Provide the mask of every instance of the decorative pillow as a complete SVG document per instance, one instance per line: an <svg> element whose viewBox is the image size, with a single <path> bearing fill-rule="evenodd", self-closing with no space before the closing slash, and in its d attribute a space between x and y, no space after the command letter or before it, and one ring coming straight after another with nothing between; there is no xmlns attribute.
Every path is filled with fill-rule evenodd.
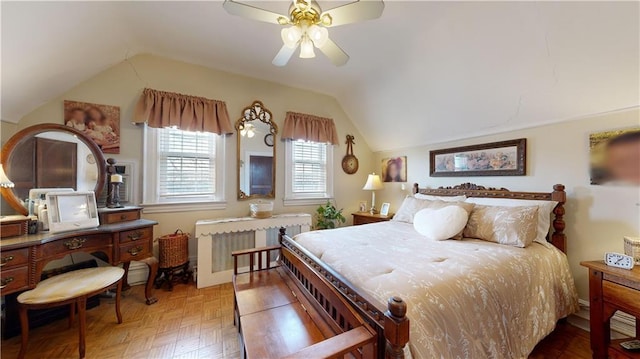
<svg viewBox="0 0 640 359"><path fill-rule="evenodd" d="M551 214L558 203L557 201L533 200L507 199L497 198L468 198L464 201L481 205L513 207L526 206L537 206L538 208L537 231L535 241L541 243L547 243L546 238L550 230L551 218Z"/></svg>
<svg viewBox="0 0 640 359"><path fill-rule="evenodd" d="M476 205L469 217L468 222L464 230L464 237L476 238L492 242L524 248L530 245L536 237L537 229L538 206L522 207L493 206Z"/></svg>
<svg viewBox="0 0 640 359"><path fill-rule="evenodd" d="M454 205L450 205L437 209L426 208L417 212L414 217L414 227L416 231L431 240L444 240L452 238L461 233L467 223L470 214L462 207Z"/></svg>
<svg viewBox="0 0 640 359"><path fill-rule="evenodd" d="M438 209L448 205L457 205L463 207L469 214L472 210L474 205L470 203L460 202L429 201L431 200L418 199L412 196L407 196L391 221L398 221L402 222L413 223L415 214L420 210L426 208Z"/></svg>
<svg viewBox="0 0 640 359"><path fill-rule="evenodd" d="M466 200L468 198L464 195L458 196L438 196L428 195L417 193L413 196L418 199L429 200L438 200L448 202L462 202Z"/></svg>

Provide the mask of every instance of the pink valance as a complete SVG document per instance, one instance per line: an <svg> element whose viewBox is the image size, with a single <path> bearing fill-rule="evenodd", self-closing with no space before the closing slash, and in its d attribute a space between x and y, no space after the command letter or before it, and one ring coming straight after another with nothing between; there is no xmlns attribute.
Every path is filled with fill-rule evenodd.
<svg viewBox="0 0 640 359"><path fill-rule="evenodd" d="M338 137L335 125L333 119L327 118L323 118L312 115L291 112L287 112L284 125L282 136L283 139L295 140L303 140L322 143L329 143L334 145L338 145Z"/></svg>
<svg viewBox="0 0 640 359"><path fill-rule="evenodd" d="M221 101L175 93L167 92L145 88L137 104L134 116L134 123L147 123L149 127L162 128L174 126L182 130L208 132L219 134L229 134L234 132L231 124L225 103Z"/></svg>

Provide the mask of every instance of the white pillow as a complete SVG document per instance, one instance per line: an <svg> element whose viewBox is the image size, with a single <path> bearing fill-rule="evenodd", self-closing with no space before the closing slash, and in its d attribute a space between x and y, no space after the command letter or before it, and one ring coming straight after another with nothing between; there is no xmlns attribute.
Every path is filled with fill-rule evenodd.
<svg viewBox="0 0 640 359"><path fill-rule="evenodd" d="M558 203L557 201L533 200L508 199L504 198L490 198L470 197L465 200L465 202L477 204L481 205L494 206L520 207L523 206L538 206L538 216L536 237L534 241L541 243L548 243L546 238L549 232L551 221L551 213Z"/></svg>
<svg viewBox="0 0 640 359"><path fill-rule="evenodd" d="M459 234L466 226L469 215L467 211L463 208L458 206L448 206L438 209L425 208L417 212L414 218L414 228L417 232L431 240L437 240L437 241L449 239Z"/></svg>
<svg viewBox="0 0 640 359"><path fill-rule="evenodd" d="M428 195L417 193L413 196L418 199L431 200L439 200L447 202L461 202L466 200L468 198L464 195L458 196L438 196Z"/></svg>

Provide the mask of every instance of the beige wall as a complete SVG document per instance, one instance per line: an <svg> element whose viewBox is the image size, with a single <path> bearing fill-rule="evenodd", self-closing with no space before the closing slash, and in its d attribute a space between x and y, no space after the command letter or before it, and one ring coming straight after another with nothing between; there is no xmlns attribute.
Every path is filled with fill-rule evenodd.
<svg viewBox="0 0 640 359"><path fill-rule="evenodd" d="M601 259L606 251L623 252L623 235L640 235L640 190L636 187L619 188L589 185L588 134L604 130L640 126L640 109L635 109L603 115L596 115L569 122L447 143L393 151L376 153L377 168L382 158L392 156L408 156L408 180L405 193L401 189L401 184L390 182L380 194L377 203L390 202L392 212L397 209L405 195L410 193L412 184L416 182L422 187L450 186L466 182L495 187L503 187L517 191L551 191L553 184L560 183L565 184L568 197L565 220L567 224L566 233L568 237L568 257L581 299L588 299L587 270L579 265L580 261ZM527 175L523 177L475 177L441 178L429 177L429 150L527 137Z"/></svg>
<svg viewBox="0 0 640 359"><path fill-rule="evenodd" d="M354 175L346 175L339 166L346 149L343 141L334 148L335 196L338 208L344 208L346 215L356 209L363 192L361 188L365 181L367 172L373 169L372 153L368 146L335 99L329 96L194 65L149 55L139 55L112 67L78 85L28 114L16 126L2 122L2 140L8 139L13 132L32 125L49 122L63 123L63 100L73 100L120 106L121 112L121 154L111 156L117 159L136 163L137 191L140 201L142 192L143 128L131 124L134 107L144 87L205 97L225 101L231 118L233 122L241 116L241 109L260 99L273 114L275 122L282 128L286 111L307 113L334 119L340 140L352 133L356 138L355 153L360 161L360 171ZM236 135L226 137L225 193L228 204L226 210L216 210L173 213L145 214L145 218L157 220L160 224L154 228L156 236L172 232L178 228L193 233L195 220L248 215L249 201L236 201ZM313 213L316 206L284 207L282 201L284 190L284 147L282 142L277 140L277 168L275 213L300 212ZM196 242L193 238L190 244L190 256L196 256Z"/></svg>

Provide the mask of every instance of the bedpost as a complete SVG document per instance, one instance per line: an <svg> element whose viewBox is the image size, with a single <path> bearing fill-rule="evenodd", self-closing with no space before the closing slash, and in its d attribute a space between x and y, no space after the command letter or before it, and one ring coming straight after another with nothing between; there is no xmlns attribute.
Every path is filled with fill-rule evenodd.
<svg viewBox="0 0 640 359"><path fill-rule="evenodd" d="M566 202L566 197L565 186L561 184L557 184L553 186L554 191L552 193L552 200L558 202L558 204L553 211L554 215L553 226L554 230L552 234L551 241L553 245L559 249L564 253L566 253L566 235L564 234L565 224L563 217L565 213L564 205Z"/></svg>
<svg viewBox="0 0 640 359"><path fill-rule="evenodd" d="M279 244L282 245L283 239L286 234L286 227L281 227L279 230L279 237L278 235Z"/></svg>
<svg viewBox="0 0 640 359"><path fill-rule="evenodd" d="M401 298L395 296L388 299L388 309L385 313L384 324L384 332L386 343L385 358L390 359L404 359L404 348L409 340L409 319L406 317L407 305Z"/></svg>
<svg viewBox="0 0 640 359"><path fill-rule="evenodd" d="M419 185L418 183L414 183L413 186L413 194L417 194L419 191Z"/></svg>

